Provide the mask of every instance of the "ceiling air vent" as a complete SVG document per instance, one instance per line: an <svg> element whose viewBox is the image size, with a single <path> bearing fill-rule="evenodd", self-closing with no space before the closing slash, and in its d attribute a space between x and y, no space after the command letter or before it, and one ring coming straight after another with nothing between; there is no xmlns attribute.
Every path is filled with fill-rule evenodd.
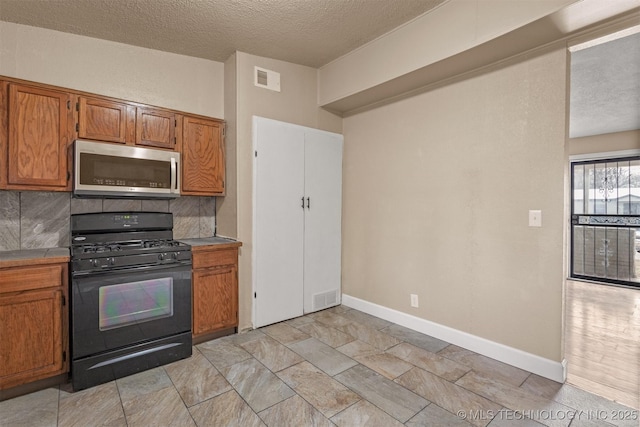
<svg viewBox="0 0 640 427"><path fill-rule="evenodd" d="M280 92L280 73L273 71L261 68L256 66L254 69L254 82L255 86L264 88L275 91Z"/></svg>

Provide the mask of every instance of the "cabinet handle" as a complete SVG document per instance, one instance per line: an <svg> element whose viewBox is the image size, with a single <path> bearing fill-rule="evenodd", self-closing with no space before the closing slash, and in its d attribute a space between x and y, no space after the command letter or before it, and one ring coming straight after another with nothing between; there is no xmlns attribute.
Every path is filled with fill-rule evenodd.
<svg viewBox="0 0 640 427"><path fill-rule="evenodd" d="M307 209L310 209L310 197L307 197Z"/></svg>
<svg viewBox="0 0 640 427"><path fill-rule="evenodd" d="M304 209L305 205L304 207L304 195L301 199L302 203L301 207Z"/></svg>

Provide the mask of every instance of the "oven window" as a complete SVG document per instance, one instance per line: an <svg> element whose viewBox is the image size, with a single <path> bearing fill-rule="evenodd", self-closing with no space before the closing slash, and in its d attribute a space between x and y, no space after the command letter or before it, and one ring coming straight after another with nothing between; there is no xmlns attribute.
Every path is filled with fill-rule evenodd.
<svg viewBox="0 0 640 427"><path fill-rule="evenodd" d="M162 278L150 280L140 281L108 286L104 286L99 289L99 329L102 331L144 322L173 315L173 278Z"/></svg>

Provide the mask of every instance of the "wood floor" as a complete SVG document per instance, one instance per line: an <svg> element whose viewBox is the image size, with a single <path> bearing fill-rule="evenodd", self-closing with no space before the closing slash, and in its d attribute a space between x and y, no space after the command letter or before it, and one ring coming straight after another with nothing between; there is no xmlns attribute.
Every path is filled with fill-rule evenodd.
<svg viewBox="0 0 640 427"><path fill-rule="evenodd" d="M640 289L633 289L573 281L567 281L565 307L565 356L568 363L567 382L583 389L631 407L640 409Z"/></svg>

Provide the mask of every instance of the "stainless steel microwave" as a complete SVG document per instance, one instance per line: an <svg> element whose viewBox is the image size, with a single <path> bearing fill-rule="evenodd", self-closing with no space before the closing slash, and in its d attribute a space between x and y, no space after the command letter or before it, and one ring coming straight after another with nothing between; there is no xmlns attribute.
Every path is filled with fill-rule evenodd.
<svg viewBox="0 0 640 427"><path fill-rule="evenodd" d="M160 150L87 141L77 139L74 143L74 181L73 190L74 196L83 197L144 198L175 198L180 196L180 153Z"/></svg>

